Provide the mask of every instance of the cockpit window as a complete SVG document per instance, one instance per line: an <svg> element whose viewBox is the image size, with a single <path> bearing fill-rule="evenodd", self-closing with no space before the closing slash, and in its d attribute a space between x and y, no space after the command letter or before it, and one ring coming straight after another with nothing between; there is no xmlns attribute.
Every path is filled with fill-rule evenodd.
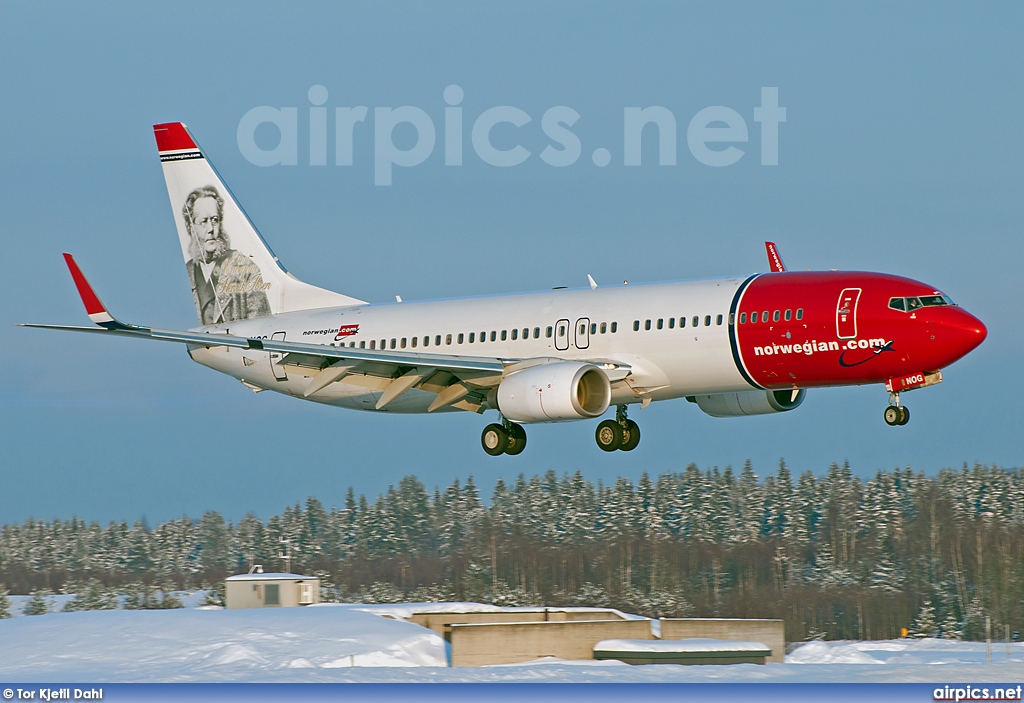
<svg viewBox="0 0 1024 703"><path fill-rule="evenodd" d="M926 307L947 306L954 305L953 301L947 296L939 294L901 298L890 298L888 308L905 312L911 312L922 307Z"/></svg>

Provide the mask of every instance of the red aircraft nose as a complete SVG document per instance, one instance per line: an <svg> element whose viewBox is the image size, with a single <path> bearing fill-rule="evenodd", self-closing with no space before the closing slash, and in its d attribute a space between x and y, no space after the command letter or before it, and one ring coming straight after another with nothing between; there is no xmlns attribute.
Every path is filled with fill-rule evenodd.
<svg viewBox="0 0 1024 703"><path fill-rule="evenodd" d="M961 358L979 346L987 336L987 328L978 318L962 309L949 309L951 314L940 322L939 328L943 345L952 358L950 363Z"/></svg>

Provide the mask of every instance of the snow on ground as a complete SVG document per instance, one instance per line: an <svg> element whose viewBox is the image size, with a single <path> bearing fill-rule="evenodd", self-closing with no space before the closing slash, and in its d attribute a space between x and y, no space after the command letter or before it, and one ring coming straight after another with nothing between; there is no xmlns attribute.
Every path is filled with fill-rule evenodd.
<svg viewBox="0 0 1024 703"><path fill-rule="evenodd" d="M179 682L269 681L292 682L888 682L926 682L933 683L1019 681L1024 659L1024 645L1015 643L1008 660L1004 644L992 644L992 663L985 663L985 644L926 639L873 642L811 642L794 649L784 664L711 666L650 665L633 667L619 662L570 662L548 658L522 664L469 668L447 668L445 644L437 634L414 624L377 615L407 616L416 611L499 610L493 606L472 603L375 605L324 604L302 608L235 610L197 608L198 596L184 609L152 611L93 611L0 619L0 681Z"/></svg>

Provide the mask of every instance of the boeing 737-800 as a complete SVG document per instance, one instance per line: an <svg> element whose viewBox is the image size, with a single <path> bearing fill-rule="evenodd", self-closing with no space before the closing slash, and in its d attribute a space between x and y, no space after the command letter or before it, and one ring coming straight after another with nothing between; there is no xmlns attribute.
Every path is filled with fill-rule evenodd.
<svg viewBox="0 0 1024 703"><path fill-rule="evenodd" d="M526 446L525 424L598 419L614 406L616 415L597 424L596 442L603 451L632 450L640 440L639 426L627 416L627 406L684 397L710 416L727 417L784 412L798 408L809 388L883 383L890 398L883 417L889 425L905 425L910 415L899 394L942 381L941 370L976 348L987 335L985 325L933 286L895 275L846 271L788 272L774 244L767 242L770 273L674 282L590 287L462 299L374 304L306 284L286 271L253 226L183 123L167 123L153 127L200 326L188 331L170 331L121 323L105 308L71 256L64 255L93 326L26 325L184 343L192 360L232 376L254 391L270 390L325 404L384 413L497 412L500 420L485 427L480 441L488 455L519 454Z"/></svg>

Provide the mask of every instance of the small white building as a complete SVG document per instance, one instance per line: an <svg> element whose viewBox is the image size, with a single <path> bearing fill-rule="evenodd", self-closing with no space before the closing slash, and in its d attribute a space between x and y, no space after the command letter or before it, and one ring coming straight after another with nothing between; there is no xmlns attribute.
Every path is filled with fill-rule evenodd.
<svg viewBox="0 0 1024 703"><path fill-rule="evenodd" d="M227 578L225 582L225 604L228 609L276 607L290 607L320 603L320 583L318 578L288 573L263 573L261 567L255 567L250 573L235 575Z"/></svg>

